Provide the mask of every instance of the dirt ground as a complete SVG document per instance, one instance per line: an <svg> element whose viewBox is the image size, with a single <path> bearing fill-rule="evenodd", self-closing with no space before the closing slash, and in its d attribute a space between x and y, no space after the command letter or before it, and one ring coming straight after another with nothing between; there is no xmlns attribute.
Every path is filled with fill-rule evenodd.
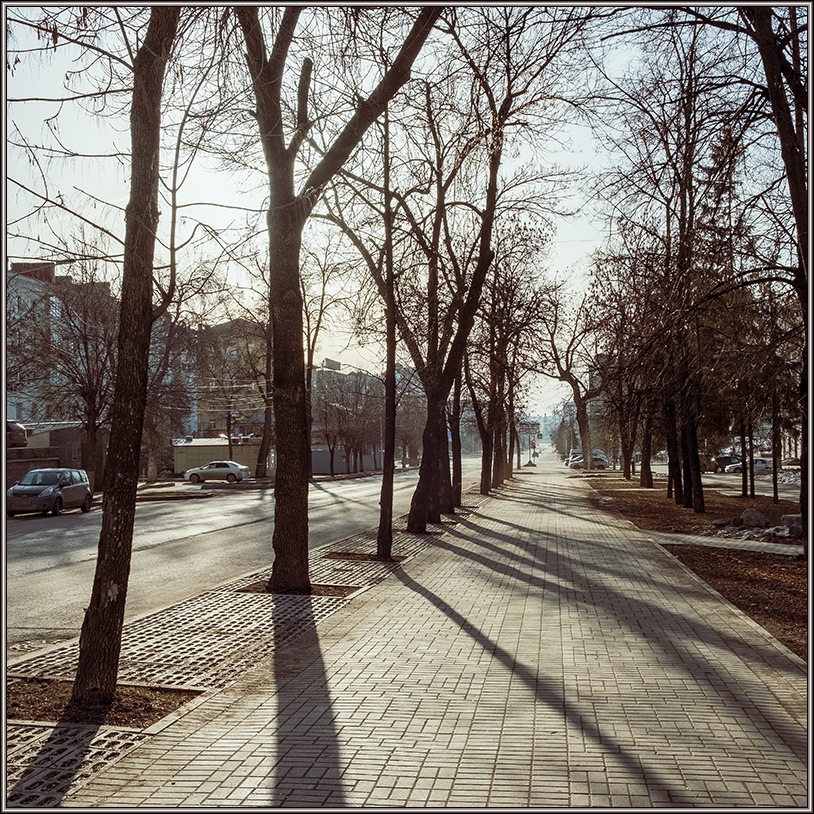
<svg viewBox="0 0 814 814"><path fill-rule="evenodd" d="M702 579L803 659L807 659L807 592L808 562L791 556L693 545L671 545L668 550ZM710 491L705 493L706 512L698 515L666 498L666 483L657 481L653 490L641 489L636 482L625 482L618 473L604 473L600 476L580 475L592 488L593 502L604 509L618 512L643 530L712 535L718 532L712 520L739 515L748 506L756 508L766 516L770 526L778 525L783 514L799 513L797 503L782 501L776 505L768 498L744 499ZM110 708L70 706L71 682L41 679L16 679L7 684L6 713L8 719L94 723L115 726L146 728L194 698L196 693L142 687L120 686Z"/></svg>
<svg viewBox="0 0 814 814"><path fill-rule="evenodd" d="M808 561L786 555L695 545L669 545L669 552L797 655L807 661L808 637ZM705 491L705 513L698 514L666 498L666 479L657 479L653 489L644 489L635 481L627 482L616 472L595 476L581 476L593 489L593 502L604 509L617 512L643 530L713 536L721 529L713 524L714 520L739 516L748 507L755 508L765 516L770 527L780 525L782 515L799 513L799 504L785 500L773 505L771 497L758 496L754 499L730 496L711 490ZM784 544L796 542L782 537L775 537L774 542Z"/></svg>
<svg viewBox="0 0 814 814"><path fill-rule="evenodd" d="M197 696L199 693L167 689L122 685L117 688L113 704L109 706L78 706L69 704L73 682L48 679L22 678L9 680L6 689L6 713L7 719L69 723L80 723L143 729L152 725Z"/></svg>

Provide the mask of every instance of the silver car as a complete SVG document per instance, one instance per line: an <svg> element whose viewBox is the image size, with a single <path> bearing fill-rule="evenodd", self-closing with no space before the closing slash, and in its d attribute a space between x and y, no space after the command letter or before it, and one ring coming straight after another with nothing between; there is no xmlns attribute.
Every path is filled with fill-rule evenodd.
<svg viewBox="0 0 814 814"><path fill-rule="evenodd" d="M214 461L206 464L202 467L192 468L186 471L185 478L193 483L202 482L208 480L225 480L231 483L242 480L245 477L249 477L250 473L249 468L233 461Z"/></svg>
<svg viewBox="0 0 814 814"><path fill-rule="evenodd" d="M51 513L58 516L63 509L80 507L83 512L88 512L92 504L92 492L87 474L84 470L61 468L34 469L27 473L13 486L7 490L6 514L11 517L18 513L32 512Z"/></svg>
<svg viewBox="0 0 814 814"><path fill-rule="evenodd" d="M773 472L773 463L771 459L759 458L754 458L754 472L756 475L761 474L768 474ZM725 467L725 473L739 473L743 470L743 465L740 461L729 465ZM748 460L746 464L748 470Z"/></svg>

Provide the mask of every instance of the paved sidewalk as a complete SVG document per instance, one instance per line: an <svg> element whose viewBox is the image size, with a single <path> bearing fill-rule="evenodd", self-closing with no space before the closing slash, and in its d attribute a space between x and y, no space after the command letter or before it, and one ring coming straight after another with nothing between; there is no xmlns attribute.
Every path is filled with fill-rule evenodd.
<svg viewBox="0 0 814 814"><path fill-rule="evenodd" d="M122 661L158 671L157 661L172 660L177 669L198 663L161 653L184 636L200 662L215 630L220 637L208 664L208 680L187 678L211 689L171 720L143 733L120 733L107 759L88 770L86 759L108 732L83 731L64 760L72 777L50 782L51 804L69 807L468 807L769 808L808 811L806 665L626 521L592 508L584 496L589 487L546 465L519 474L491 498L469 497L466 511L426 536L398 534L394 552L408 557L399 565L333 560L333 580L367 588L344 600L239 593L235 584L126 627L125 641L139 641ZM36 806L37 767L67 734L47 726L37 740L41 762L16 763L9 752L11 798ZM330 550L375 550L375 543L360 536ZM56 651L48 655L54 674L70 671ZM325 559L313 558L312 570L326 582ZM36 667L36 657L16 669Z"/></svg>

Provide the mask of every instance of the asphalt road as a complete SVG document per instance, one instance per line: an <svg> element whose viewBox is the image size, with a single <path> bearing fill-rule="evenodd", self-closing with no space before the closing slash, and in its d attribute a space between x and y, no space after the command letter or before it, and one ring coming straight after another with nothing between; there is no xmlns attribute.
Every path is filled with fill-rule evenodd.
<svg viewBox="0 0 814 814"><path fill-rule="evenodd" d="M215 491L212 498L137 503L133 552L127 602L127 619L174 604L237 577L268 567L272 563L273 491L268 489L238 491ZM7 519L5 585L7 648L19 649L19 643L50 643L78 636L92 584L102 513L97 505L86 515L75 509L58 516L22 515ZM372 476L356 479L312 484L309 497L309 548L315 548L378 526L381 476ZM396 474L394 497L394 516L406 513L417 481L417 471ZM479 459L464 461L465 487L479 477Z"/></svg>

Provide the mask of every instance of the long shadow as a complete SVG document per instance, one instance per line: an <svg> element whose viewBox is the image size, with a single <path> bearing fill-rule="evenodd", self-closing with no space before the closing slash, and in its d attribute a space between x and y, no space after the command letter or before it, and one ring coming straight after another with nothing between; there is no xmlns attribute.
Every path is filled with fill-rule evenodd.
<svg viewBox="0 0 814 814"><path fill-rule="evenodd" d="M533 568L546 566L546 548L542 549L543 556L531 554L526 546L515 537L491 531L465 519L447 531L448 536L466 542L471 548L462 548L442 539L435 546L449 549L460 556L469 557L476 556L478 560L502 574L507 574L541 588L562 588L561 583L533 576L509 564L488 558L480 551L484 549L505 558L507 544L519 551L516 558L518 564L525 564ZM631 612L625 622L639 631L642 621L659 617L667 619L671 629L684 628L683 618L662 607L644 601L637 597L614 592L606 584L590 580L581 570L585 565L561 550L556 553L560 562L566 566L570 576L569 581L574 591L594 597L597 587L608 596L608 606L615 611L618 607L617 600L631 605ZM717 640L729 647L740 641L735 638L727 637L725 632L701 623L695 623L699 641L707 642ZM630 576L622 560L617 557L618 567L605 566L594 560L590 564L591 571L598 576L609 576L612 581ZM612 556L618 554L617 549L609 543L570 535L566 542L572 546L591 546L592 550L604 549ZM752 644L747 645L763 660L777 662L777 651ZM649 571L647 577L651 587L658 589L673 588L673 583ZM775 668L797 676L798 667L782 659ZM660 557L658 548L646 552L646 560ZM532 532L529 527L506 524L525 532ZM644 568L645 560L640 560L637 565ZM470 534L462 533L465 527ZM490 522L496 522L495 518L489 518ZM557 539L563 539L558 535L552 535ZM478 546L476 552L470 546ZM566 575L559 573L560 580Z"/></svg>
<svg viewBox="0 0 814 814"><path fill-rule="evenodd" d="M8 793L6 800L8 806L27 808L46 808L57 807L65 797L80 771L109 709L109 705L97 707L92 714L86 715L86 721L80 724L71 721L67 709Z"/></svg>
<svg viewBox="0 0 814 814"><path fill-rule="evenodd" d="M355 504L366 509L370 507L370 503L369 500L350 499L350 498L340 496L315 482L310 485L316 490L323 493L327 496L331 498L331 502L325 505Z"/></svg>
<svg viewBox="0 0 814 814"><path fill-rule="evenodd" d="M635 782L634 778L639 778L649 786L669 786L671 778L666 774L660 777L655 770L647 768L632 750L625 749L623 745L597 728L590 720L568 704L558 684L516 660L515 656L502 648L442 599L403 572L398 570L396 577L407 587L426 598L480 645L485 652L493 656L505 667L509 674L518 676L534 694L538 701L563 714L565 720L589 738L602 745L616 756L633 777L625 782Z"/></svg>
<svg viewBox="0 0 814 814"><path fill-rule="evenodd" d="M475 526L471 526L471 534L463 534L459 530L463 523L447 531L449 536L460 536L471 548L462 548L442 539L434 545L453 551L457 555L476 559L499 574L508 575L542 589L570 590L602 610L609 612L623 625L661 650L669 664L684 668L694 680L707 682L715 695L727 694L740 711L753 710L770 724L783 743L799 757L804 757L806 747L805 738L787 719L774 720L770 712L758 706L736 679L726 677L719 668L711 672L709 663L701 660L683 641L690 633L684 617L659 604L654 604L633 595L621 593L610 587L616 579L629 577L628 559L617 557L618 567L605 566L595 561L588 563L592 573L612 577L606 581L594 581L584 571L586 564L561 550L556 551L559 570L554 581L520 570L513 564L494 560L480 549L487 549L505 558L507 544L528 555L526 544L516 538ZM727 635L726 631L707 625L700 620L694 620L691 634L699 643L740 651L740 657L748 663L748 651L755 652L760 660L774 665L775 669L799 676L799 670L793 664L777 657L777 651ZM565 540L558 535L552 535L569 545L607 548L609 554L616 554L615 549L607 543L570 537ZM642 569L650 588L674 587L670 582ZM526 565L546 567L546 563L533 556L524 558ZM654 628L663 629L665 636L655 637L649 632ZM571 587L561 585L564 579ZM495 542L486 542L486 536Z"/></svg>
<svg viewBox="0 0 814 814"><path fill-rule="evenodd" d="M345 803L341 777L342 771L333 710L317 631L313 597L274 595L272 613L274 621L274 649L273 660L277 702L277 754L275 763L271 805L290 807L343 807ZM296 634L296 640L289 648L284 645ZM292 614L292 601L299 604Z"/></svg>

